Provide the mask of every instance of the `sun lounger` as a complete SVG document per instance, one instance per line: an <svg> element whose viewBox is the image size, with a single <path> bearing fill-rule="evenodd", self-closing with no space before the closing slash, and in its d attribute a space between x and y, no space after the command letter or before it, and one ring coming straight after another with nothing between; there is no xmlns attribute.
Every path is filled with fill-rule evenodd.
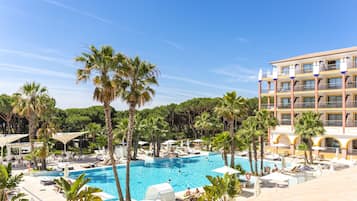
<svg viewBox="0 0 357 201"><path fill-rule="evenodd" d="M200 151L195 149L188 149L188 154L200 154Z"/></svg>
<svg viewBox="0 0 357 201"><path fill-rule="evenodd" d="M264 158L268 160L279 160L282 158L277 154L269 154L264 157Z"/></svg>
<svg viewBox="0 0 357 201"><path fill-rule="evenodd" d="M53 177L43 177L40 179L40 183L44 185L54 185L55 184L54 179Z"/></svg>

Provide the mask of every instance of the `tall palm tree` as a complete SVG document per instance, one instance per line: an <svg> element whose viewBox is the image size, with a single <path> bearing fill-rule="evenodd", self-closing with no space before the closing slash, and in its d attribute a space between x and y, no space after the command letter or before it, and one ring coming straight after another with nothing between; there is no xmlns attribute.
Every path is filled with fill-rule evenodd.
<svg viewBox="0 0 357 201"><path fill-rule="evenodd" d="M257 136L261 136L261 130L258 129L258 122L257 120L253 115L242 122L242 126L239 132L238 131L240 138L244 139L244 140L248 146L248 156L250 164L251 169L251 173L252 172L258 173L257 156ZM254 158L254 168L253 170L252 159L252 152L253 150Z"/></svg>
<svg viewBox="0 0 357 201"><path fill-rule="evenodd" d="M35 136L39 118L44 111L46 111L47 101L49 100L47 88L40 85L40 84L33 82L29 83L25 83L20 89L19 93L14 94L15 99L13 104L14 108L13 107L14 112L20 115L25 117L28 121L29 125L29 135L31 147L31 151L35 150L34 149L34 138ZM34 163L37 169L37 162L34 156Z"/></svg>
<svg viewBox="0 0 357 201"><path fill-rule="evenodd" d="M256 117L258 125L258 129L261 130L260 137L259 135L260 147L260 159L261 157L260 164L260 173L263 174L264 166L264 150L265 136L267 136L267 133L270 132L270 128L275 127L278 123L277 119L273 116L272 112L270 112L266 110L261 110L256 113Z"/></svg>
<svg viewBox="0 0 357 201"><path fill-rule="evenodd" d="M320 119L321 114L310 111L309 112L305 112L298 116L295 120L294 129L295 127L295 134L299 135L305 142L310 153L309 155L311 164L313 163L312 150L312 137L323 135L325 132L322 121Z"/></svg>
<svg viewBox="0 0 357 201"><path fill-rule="evenodd" d="M43 122L41 127L37 130L37 136L43 143L41 148L40 149L39 156L41 160L41 165L42 165L41 169L44 170L48 169L47 168L46 159L48 157L49 149L48 144L49 146L49 139L56 133L56 129L53 123L46 121L48 122Z"/></svg>
<svg viewBox="0 0 357 201"><path fill-rule="evenodd" d="M215 112L227 122L229 126L229 131L231 139L235 138L234 126L235 126L234 122L245 113L245 99L236 95L238 94L234 91L230 92L227 92L224 96L224 97L220 99L220 101L219 105L215 108ZM234 161L235 145L233 140L232 139L230 148L231 156L231 160L230 165L233 169L234 167Z"/></svg>
<svg viewBox="0 0 357 201"><path fill-rule="evenodd" d="M90 187L85 187L85 186L90 180L89 178L85 178L85 174L81 174L81 175L77 177L75 181L71 183L62 177L59 178L54 180L59 187L63 190L64 194L65 197L67 201L102 201L101 197L100 197L94 193L98 193L103 191L102 190L98 188Z"/></svg>
<svg viewBox="0 0 357 201"><path fill-rule="evenodd" d="M228 160L227 155L230 149L231 140L230 135L229 133L225 131L215 136L213 140L213 145L214 149L218 150L222 150L222 157L224 161L225 166L228 166Z"/></svg>
<svg viewBox="0 0 357 201"><path fill-rule="evenodd" d="M77 70L77 82L86 81L92 78L92 81L95 88L93 94L93 99L102 103L103 103L105 116L105 123L108 135L108 148L112 166L118 194L120 200L123 201L124 200L119 180L114 156L113 143L112 123L111 116L111 108L110 104L118 97L118 93L120 90L118 82L114 75L116 71L120 68L122 63L125 59L125 56L119 53L115 53L114 49L109 46L102 46L100 50L93 46L89 46L90 53L82 53L82 55L74 59L84 64L84 67Z"/></svg>
<svg viewBox="0 0 357 201"><path fill-rule="evenodd" d="M131 200L130 189L130 168L132 139L133 133L136 108L142 106L147 102L151 100L155 93L155 91L152 87L152 85L158 85L157 79L158 73L156 66L150 63L143 61L138 57L133 58L129 58L125 64L122 68L118 69L117 74L117 78L122 84L123 89L121 92L121 96L124 101L129 105L129 120L127 138L127 152L126 177L126 200L129 201Z"/></svg>

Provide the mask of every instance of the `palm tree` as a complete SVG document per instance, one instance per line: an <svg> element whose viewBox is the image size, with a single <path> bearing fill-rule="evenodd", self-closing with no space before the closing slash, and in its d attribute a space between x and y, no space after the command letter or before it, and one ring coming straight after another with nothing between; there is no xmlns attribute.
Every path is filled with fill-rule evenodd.
<svg viewBox="0 0 357 201"><path fill-rule="evenodd" d="M80 56L75 59L78 62L84 63L84 68L78 69L77 74L77 82L86 81L92 78L93 83L95 87L93 94L93 99L102 103L104 107L106 129L108 134L108 148L112 166L118 194L120 201L124 200L119 180L114 156L113 143L112 123L111 116L111 108L110 104L114 101L117 96L120 89L118 86L118 81L114 76L114 72L121 67L121 63L125 60L125 56L119 53L115 53L114 49L109 46L103 46L99 51L95 46L90 46L90 53L84 53Z"/></svg>
<svg viewBox="0 0 357 201"><path fill-rule="evenodd" d="M305 142L310 153L309 158L310 156L310 161L311 165L313 163L312 150L312 137L323 135L325 131L322 121L320 119L321 114L310 111L309 112L305 112L303 113L295 119L295 123L294 126L295 130L295 134L296 134L302 138Z"/></svg>
<svg viewBox="0 0 357 201"><path fill-rule="evenodd" d="M85 174L81 174L81 175L77 177L75 181L73 183L68 181L62 177L54 180L57 185L63 190L64 194L65 197L67 201L102 201L101 197L98 197L100 196L93 194L95 193L102 192L102 190L98 188L90 187L85 187L85 186L90 180L89 178L85 178Z"/></svg>
<svg viewBox="0 0 357 201"><path fill-rule="evenodd" d="M273 116L272 112L270 112L266 110L261 110L256 113L256 118L258 122L258 129L259 129L263 132L259 133L262 134L259 136L260 144L260 159L261 157L260 164L260 173L263 174L264 166L264 149L265 137L270 130L270 128L275 127L278 123L277 119Z"/></svg>
<svg viewBox="0 0 357 201"><path fill-rule="evenodd" d="M210 181L211 185L208 185L203 187L205 192L202 197L199 198L199 200L206 201L220 201L233 200L235 196L237 196L241 191L240 183L238 179L235 175L230 175L226 174L222 177L216 176L217 177L207 176L206 176L209 181Z"/></svg>
<svg viewBox="0 0 357 201"><path fill-rule="evenodd" d="M242 122L242 126L238 133L239 135L248 146L248 155L251 171L256 173L258 172L257 157L257 136L261 136L261 130L258 129L258 124L257 120L253 115ZM255 165L253 170L252 159L252 150L254 154Z"/></svg>
<svg viewBox="0 0 357 201"><path fill-rule="evenodd" d="M56 129L53 123L51 122L43 122L41 127L37 130L37 135L38 137L43 143L42 147L40 149L39 156L41 159L41 163L42 167L40 168L43 170L47 170L46 159L48 156L49 150L49 146L48 148L50 138L56 133Z"/></svg>
<svg viewBox="0 0 357 201"><path fill-rule="evenodd" d="M214 132L223 129L223 125L221 121L215 116L209 115L211 114L207 112L203 112L201 115L197 116L196 115L194 127L197 129L202 131L203 133L203 135L208 134L207 138L207 150L210 150L211 148L211 138L212 132Z"/></svg>
<svg viewBox="0 0 357 201"><path fill-rule="evenodd" d="M23 175L23 173L16 175L12 175L12 166L10 162L8 165L9 166L0 165L0 201L8 201L9 197L9 193L15 188L16 188L18 184L22 181ZM20 194L15 197L20 198L24 195Z"/></svg>
<svg viewBox="0 0 357 201"><path fill-rule="evenodd" d="M40 84L33 82L29 83L25 83L20 89L19 93L14 94L15 99L13 104L14 108L13 107L14 112L20 115L25 117L28 121L29 127L29 134L31 147L31 151L35 150L34 149L34 139L36 132L36 128L38 124L38 120L41 115L46 109L47 104L46 104L49 99L47 92L47 88L40 85ZM37 169L37 162L35 157L34 159L34 163Z"/></svg>
<svg viewBox="0 0 357 201"><path fill-rule="evenodd" d="M215 136L213 140L213 145L214 149L218 150L222 150L222 155L224 162L225 166L228 166L228 162L227 155L230 149L231 140L230 135L229 133L225 131Z"/></svg>
<svg viewBox="0 0 357 201"><path fill-rule="evenodd" d="M155 90L150 86L158 84L157 80L158 72L155 65L141 60L138 56L134 58L129 58L125 64L122 68L118 69L117 74L117 79L122 83L123 89L121 92L121 96L124 101L129 105L129 120L127 136L127 157L128 155L126 166L126 200L129 201L131 200L130 189L130 169L132 138L133 134L133 130L135 126L135 121L134 123L136 108L140 107L147 102L151 100L155 93Z"/></svg>
<svg viewBox="0 0 357 201"><path fill-rule="evenodd" d="M245 113L245 99L239 96L236 95L238 94L234 91L232 92L227 92L224 96L224 97L220 99L220 101L219 105L215 108L215 112L227 122L229 126L229 131L231 139L235 138L234 125L235 121ZM233 169L234 167L234 159L235 147L232 139L230 149L231 155L231 161L230 165Z"/></svg>
<svg viewBox="0 0 357 201"><path fill-rule="evenodd" d="M0 95L0 118L2 119L6 122L6 126L5 133L10 134L11 132L10 121L12 120L13 114L13 106L12 106L14 101L14 97L6 95L7 94L4 94Z"/></svg>

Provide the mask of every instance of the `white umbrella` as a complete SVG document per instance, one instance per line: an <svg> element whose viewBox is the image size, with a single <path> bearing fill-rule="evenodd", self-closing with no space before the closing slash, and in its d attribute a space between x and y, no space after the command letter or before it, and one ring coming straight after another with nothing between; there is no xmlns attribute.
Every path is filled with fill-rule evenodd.
<svg viewBox="0 0 357 201"><path fill-rule="evenodd" d="M138 144L140 145L144 145L149 143L145 141L144 141L139 141Z"/></svg>
<svg viewBox="0 0 357 201"><path fill-rule="evenodd" d="M237 170L227 166L223 166L223 167L212 170L214 172L225 174L228 173L230 175L239 173L241 172Z"/></svg>
<svg viewBox="0 0 357 201"><path fill-rule="evenodd" d="M168 140L164 142L161 144L168 145L169 145L177 143L177 141L175 140Z"/></svg>
<svg viewBox="0 0 357 201"><path fill-rule="evenodd" d="M197 139L192 141L195 143L202 143L204 141L200 139Z"/></svg>
<svg viewBox="0 0 357 201"><path fill-rule="evenodd" d="M282 169L286 168L286 162L285 157L282 157L281 159L281 163Z"/></svg>
<svg viewBox="0 0 357 201"><path fill-rule="evenodd" d="M311 148L314 150L320 150L318 151L322 150L326 150L326 147L314 146Z"/></svg>
<svg viewBox="0 0 357 201"><path fill-rule="evenodd" d="M260 185L260 181L259 177L255 177L255 182L254 187L255 197L258 197L260 195L261 191Z"/></svg>
<svg viewBox="0 0 357 201"><path fill-rule="evenodd" d="M67 164L64 169L64 177L67 178L69 177L69 170Z"/></svg>
<svg viewBox="0 0 357 201"><path fill-rule="evenodd" d="M275 173L272 173L268 175L261 177L261 179L266 180L270 180L278 182L285 182L292 178L293 177L277 172L273 172Z"/></svg>
<svg viewBox="0 0 357 201"><path fill-rule="evenodd" d="M188 149L190 146L189 138L188 140L187 138L186 145Z"/></svg>

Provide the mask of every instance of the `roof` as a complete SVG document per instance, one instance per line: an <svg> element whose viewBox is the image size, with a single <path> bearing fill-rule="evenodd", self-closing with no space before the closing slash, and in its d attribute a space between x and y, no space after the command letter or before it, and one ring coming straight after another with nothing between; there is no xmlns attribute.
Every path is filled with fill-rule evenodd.
<svg viewBox="0 0 357 201"><path fill-rule="evenodd" d="M296 56L280 60L272 61L271 64L274 64L279 63L292 61L297 60L307 59L317 57L319 57L331 55L345 53L353 52L357 51L357 47L355 46L353 47L345 48L332 50L320 52L310 53L298 56Z"/></svg>
<svg viewBox="0 0 357 201"><path fill-rule="evenodd" d="M0 135L0 147L6 146L5 145L18 140L24 137L28 136L28 134L9 134L5 135Z"/></svg>
<svg viewBox="0 0 357 201"><path fill-rule="evenodd" d="M76 138L84 134L89 133L87 132L71 132L67 133L56 133L52 138L61 142L64 144L68 144L67 143L75 138Z"/></svg>

